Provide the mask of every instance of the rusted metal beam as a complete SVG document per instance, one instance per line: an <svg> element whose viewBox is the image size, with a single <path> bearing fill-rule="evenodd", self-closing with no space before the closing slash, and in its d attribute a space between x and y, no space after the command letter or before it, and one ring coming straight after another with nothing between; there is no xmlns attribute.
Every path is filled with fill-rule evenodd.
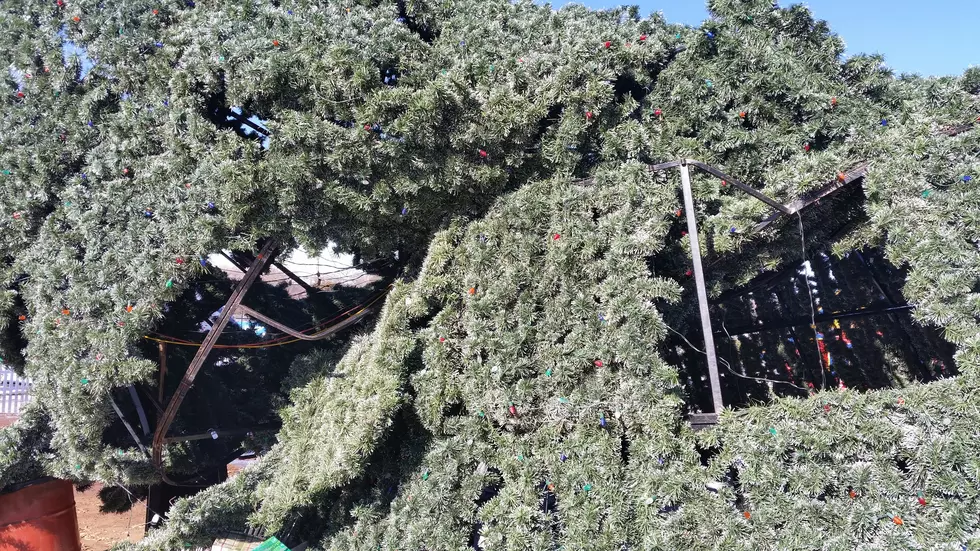
<svg viewBox="0 0 980 551"><path fill-rule="evenodd" d="M779 203L760 192L712 166L700 162L695 160L687 159L686 163L719 178L768 205L780 212L784 214L791 214L788 208Z"/></svg>
<svg viewBox="0 0 980 551"><path fill-rule="evenodd" d="M978 122L980 124L980 116L975 120L967 123L944 128L940 132L947 136L954 137L960 134L968 131L974 128Z"/></svg>
<svg viewBox="0 0 980 551"><path fill-rule="evenodd" d="M291 336L306 341L314 341L322 339L332 335L364 318L371 310L366 308L354 314L345 320L329 327L319 332L311 334L305 334L282 324L244 305L238 305L238 311L263 322L286 333Z"/></svg>
<svg viewBox="0 0 980 551"><path fill-rule="evenodd" d="M868 173L869 163L863 162L845 173L843 178L839 178L789 203L753 227L749 233L755 233L765 228L786 214L794 214L816 202L865 177Z"/></svg>
<svg viewBox="0 0 980 551"><path fill-rule="evenodd" d="M167 475L163 468L162 456L164 440L182 402L192 386L193 382L209 354L248 290L258 278L269 262L276 248L275 241L268 239L243 278L239 281L216 321L197 352L158 424L153 439L152 459L155 467L161 474L162 479L169 484L176 485Z"/></svg>

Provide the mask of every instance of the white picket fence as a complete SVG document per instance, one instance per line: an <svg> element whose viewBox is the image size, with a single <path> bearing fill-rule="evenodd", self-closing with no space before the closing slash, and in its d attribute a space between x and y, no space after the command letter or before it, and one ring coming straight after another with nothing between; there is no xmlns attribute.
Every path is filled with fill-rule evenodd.
<svg viewBox="0 0 980 551"><path fill-rule="evenodd" d="M27 379L19 377L12 371L0 365L0 415L17 415L30 399L32 383Z"/></svg>

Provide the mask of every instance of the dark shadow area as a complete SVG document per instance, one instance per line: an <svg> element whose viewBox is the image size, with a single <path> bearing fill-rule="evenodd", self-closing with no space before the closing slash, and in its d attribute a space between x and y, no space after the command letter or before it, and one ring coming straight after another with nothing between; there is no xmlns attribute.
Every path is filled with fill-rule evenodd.
<svg viewBox="0 0 980 551"><path fill-rule="evenodd" d="M145 486L133 486L127 489L122 488L118 486L105 486L99 490L98 495L101 502L99 509L101 513L121 513L129 511L137 502L146 498L148 494L148 488Z"/></svg>
<svg viewBox="0 0 980 551"><path fill-rule="evenodd" d="M807 261L804 265L799 223L795 215L782 219L771 236L753 240L724 255L713 252L716 236L708 234L704 266L710 298L710 313L724 404L736 407L768 402L774 396L805 396L820 389L849 388L865 391L931 381L956 374L953 359L955 348L941 337L939 330L915 324L901 291L908 272L891 265L877 248L851 252L841 259L829 257L829 246L867 218L862 207L865 199L861 185L852 185L805 208L802 213ZM713 412L706 356L691 345L703 351L704 344L690 259L680 249L686 226L679 215L667 240L668 248L647 260L654 274L671 276L685 285L680 304L658 304L666 322L689 340L670 333L661 350L662 356L679 370L690 413ZM770 257L775 250L787 260L773 270L759 269L758 275L746 284L735 284L761 258Z"/></svg>
<svg viewBox="0 0 980 551"><path fill-rule="evenodd" d="M953 359L955 347L943 339L939 330L915 323L900 291L907 272L891 265L877 249L852 252L838 260L821 253L811 256L808 270L799 262L778 273L778 278L767 274L742 294L732 293L711 311L724 403L735 407L768 402L773 395L803 397L818 389L849 388L863 391L904 386L914 382L928 382L957 374ZM705 356L692 351L680 338L672 335L664 351L669 360L680 367L693 411L712 411ZM687 338L698 345L702 342L697 318L688 322Z"/></svg>
<svg viewBox="0 0 980 551"><path fill-rule="evenodd" d="M28 344L27 339L23 335L21 325L25 322L28 312L21 292L19 283L15 282L9 289L17 292L13 297L13 304L10 310L13 319L8 320L7 325L0 332L0 350L4 350L4 357L0 360L14 371L19 376L23 377L26 358L23 353ZM12 264L13 259L9 257L4 260L7 265Z"/></svg>
<svg viewBox="0 0 980 551"><path fill-rule="evenodd" d="M267 136L268 131L250 120L251 116L243 111L236 112L227 102L226 94L225 77L223 72L219 71L217 78L219 86L205 93L203 85L198 84L198 93L202 99L200 110L201 116L210 121L220 129L228 129L234 131L241 139L262 141Z"/></svg>
<svg viewBox="0 0 980 551"><path fill-rule="evenodd" d="M490 467L485 477L486 485L482 490L481 494L474 502L476 511L478 511L498 495L504 485L504 480L501 472L494 467ZM469 547L476 550L482 549L480 542L480 532L484 524L479 521L474 521L470 535ZM547 507L550 499L554 499L554 507L550 510L554 511L557 503L556 498L553 493L549 491L551 498L546 495L545 500L542 506ZM478 516L475 512L474 518Z"/></svg>
<svg viewBox="0 0 980 551"><path fill-rule="evenodd" d="M397 6L399 17L399 21L403 22L412 32L419 36L420 39L428 44L432 44L439 36L438 30L433 28L424 22L419 22L417 18L408 14L405 0L397 0Z"/></svg>

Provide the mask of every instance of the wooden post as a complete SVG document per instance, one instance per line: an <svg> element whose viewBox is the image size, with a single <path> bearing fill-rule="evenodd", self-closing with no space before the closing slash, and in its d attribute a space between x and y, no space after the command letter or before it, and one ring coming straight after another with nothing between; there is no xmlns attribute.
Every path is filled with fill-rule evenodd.
<svg viewBox="0 0 980 551"><path fill-rule="evenodd" d="M705 350L707 360L714 411L716 415L720 414L724 408L722 397L714 342L709 313L709 309L701 256L697 225L688 165L685 163L680 165L682 188L687 218L688 234L690 242L694 274L699 306Z"/></svg>

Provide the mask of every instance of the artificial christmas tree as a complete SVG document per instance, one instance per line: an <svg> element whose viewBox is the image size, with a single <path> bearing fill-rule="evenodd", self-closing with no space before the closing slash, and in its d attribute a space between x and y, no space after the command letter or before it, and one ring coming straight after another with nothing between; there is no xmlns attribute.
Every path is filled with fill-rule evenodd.
<svg viewBox="0 0 980 551"><path fill-rule="evenodd" d="M340 248L393 264L379 290L394 282L369 333L280 355L234 353L235 391L216 409L190 395L184 429L208 431L220 409L237 409L249 423L282 422L276 442L247 442L268 453L257 466L175 505L166 526L150 534L141 548L180 548L249 522L330 549L813 549L954 549L980 541L977 466L978 281L975 121L980 110L972 78L894 78L877 57L842 58L843 42L800 5L784 9L762 0L712 0L712 18L696 30L638 16L635 8L595 12L573 5L557 11L528 2L162 3L36 2L4 2L0 33L9 74L0 153L3 206L5 358L20 354L38 389L34 417L3 435L0 482L22 476L15 468L127 485L157 481L161 475L119 419L137 419L134 405L115 415L113 395L132 384L145 390L158 380L158 351L142 337L181 330L210 317L231 292L228 280L203 289L213 274L192 260L220 250L256 251L258 242ZM694 176L696 219L717 329L728 317L783 322L790 334L726 335L729 406L716 428L696 432L685 422L704 394L690 251L676 175L650 170L650 164L690 157L721 168L784 205L818 195L787 217L709 176ZM168 445L161 469L188 479L238 446L223 447ZM292 310L312 323L369 298L368 293L305 311L273 290L259 290L248 300L273 318ZM938 328L955 349L906 318L853 322L823 316L878 305L873 298L900 290L885 301ZM871 254L881 268L846 264L851 251ZM228 386L211 358L209 393ZM174 383L191 358L182 355L166 380ZM765 280L782 272L789 289ZM61 64L64 50L85 54Z"/></svg>

